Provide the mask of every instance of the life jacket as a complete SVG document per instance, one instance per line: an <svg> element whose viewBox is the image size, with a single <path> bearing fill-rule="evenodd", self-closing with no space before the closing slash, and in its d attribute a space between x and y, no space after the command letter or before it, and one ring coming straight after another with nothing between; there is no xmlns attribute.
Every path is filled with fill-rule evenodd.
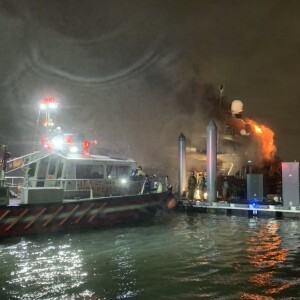
<svg viewBox="0 0 300 300"><path fill-rule="evenodd" d="M200 176L198 182L198 183L199 188L204 188L205 186L205 177L204 176Z"/></svg>
<svg viewBox="0 0 300 300"><path fill-rule="evenodd" d="M189 189L191 187L195 187L197 183L197 181L195 177L196 176L191 175L193 176L190 176L188 181Z"/></svg>

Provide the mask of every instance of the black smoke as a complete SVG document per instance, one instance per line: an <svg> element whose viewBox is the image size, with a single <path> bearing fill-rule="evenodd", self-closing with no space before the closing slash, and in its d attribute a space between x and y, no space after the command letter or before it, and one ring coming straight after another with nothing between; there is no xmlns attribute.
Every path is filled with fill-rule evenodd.
<svg viewBox="0 0 300 300"><path fill-rule="evenodd" d="M178 135L182 132L187 136L189 145L200 147L200 136L205 134L207 122L213 118L222 124L224 115L229 109L227 100L220 101L219 85L225 82L225 94L229 94L230 98L243 97L253 99L252 90L248 88L247 70L257 78L256 66L251 59L254 55L261 62L259 52L253 50L256 34L266 22L264 10L277 5L268 2L250 7L237 0L225 4L218 1L111 1L29 1L1 0L0 5L0 38L0 104L1 108L0 129L1 143L7 143L12 153L18 155L33 149L35 127L38 111L37 106L41 98L50 95L57 97L61 107L58 117L58 123L65 131L82 133L89 139L96 139L100 142L97 151L109 150L112 154L133 156L141 165L155 165L175 164L168 152L176 153ZM250 57L250 64L243 58ZM263 115L262 110L258 110L259 114Z"/></svg>

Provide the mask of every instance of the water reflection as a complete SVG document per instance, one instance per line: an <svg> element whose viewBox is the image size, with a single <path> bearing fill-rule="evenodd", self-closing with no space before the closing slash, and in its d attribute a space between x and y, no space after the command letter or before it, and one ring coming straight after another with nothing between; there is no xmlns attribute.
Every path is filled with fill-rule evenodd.
<svg viewBox="0 0 300 300"><path fill-rule="evenodd" d="M242 294L241 298L244 299L269 300L276 299L272 297L290 287L292 283L282 283L275 279L276 272L276 268L280 267L281 264L285 262L287 258L288 250L282 247L282 240L279 234L280 224L275 220L270 220L265 224L261 224L258 226L256 231L254 230L255 235L249 238L247 242L247 252L250 264L251 264L256 268L256 272L249 278L249 282L253 284L257 288L262 289L262 295L257 293L246 293ZM255 225L254 218L250 222L251 226Z"/></svg>
<svg viewBox="0 0 300 300"><path fill-rule="evenodd" d="M37 241L23 240L16 244L6 248L7 255L12 257L11 258L13 268L7 281L7 291L9 298L20 299L31 299L48 298L55 299L56 297L60 299L66 296L66 290L71 290L79 286L83 283L87 273L82 271L82 263L81 250L71 249L71 239L57 244L50 240L44 243L42 249ZM8 262L11 259L7 257Z"/></svg>
<svg viewBox="0 0 300 300"><path fill-rule="evenodd" d="M112 268L113 276L116 280L118 286L117 291L116 299L123 299L130 298L135 296L140 292L136 288L137 280L134 255L131 248L130 244L128 243L128 239L129 238L122 234L116 237L115 246L117 250L113 259L113 263L115 264L115 268Z"/></svg>

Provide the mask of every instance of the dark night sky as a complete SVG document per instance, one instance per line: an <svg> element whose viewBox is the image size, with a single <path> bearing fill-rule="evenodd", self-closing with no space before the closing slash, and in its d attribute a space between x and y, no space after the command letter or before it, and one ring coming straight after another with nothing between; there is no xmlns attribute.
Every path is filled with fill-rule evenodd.
<svg viewBox="0 0 300 300"><path fill-rule="evenodd" d="M142 161L141 150L148 149L150 156L168 145L176 146L178 136L182 131L186 136L192 145L204 131L208 121L214 114L215 102L218 96L218 86L224 83L227 100L241 99L244 103L245 115L272 128L275 133L279 156L286 161L300 160L300 123L299 119L300 101L299 75L300 71L299 51L300 47L300 1L212 1L175 1L69 1L56 0L48 1L34 1L0 0L0 105L1 109L0 132L1 143L8 143L12 149L30 144L34 138L35 122L37 115L37 104L44 95L55 95L63 106L59 116L62 127L71 130L80 130L88 136L99 139L103 145L129 149Z"/></svg>

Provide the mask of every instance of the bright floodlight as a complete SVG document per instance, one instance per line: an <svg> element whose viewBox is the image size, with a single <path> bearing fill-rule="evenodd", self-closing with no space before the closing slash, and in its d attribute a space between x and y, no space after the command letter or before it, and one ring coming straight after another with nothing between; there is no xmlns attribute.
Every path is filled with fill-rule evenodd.
<svg viewBox="0 0 300 300"><path fill-rule="evenodd" d="M64 144L64 142L63 138L59 137L54 137L52 140L52 142L54 150L61 150Z"/></svg>
<svg viewBox="0 0 300 300"><path fill-rule="evenodd" d="M78 151L78 147L74 146L70 147L70 152L73 153L77 153Z"/></svg>
<svg viewBox="0 0 300 300"><path fill-rule="evenodd" d="M40 106L41 109L48 109L46 108L52 109L56 109L58 107L58 103L57 103L55 98L51 96L47 97L46 97L42 99Z"/></svg>
<svg viewBox="0 0 300 300"><path fill-rule="evenodd" d="M58 107L57 103L51 102L48 104L49 108L54 109L56 109Z"/></svg>

